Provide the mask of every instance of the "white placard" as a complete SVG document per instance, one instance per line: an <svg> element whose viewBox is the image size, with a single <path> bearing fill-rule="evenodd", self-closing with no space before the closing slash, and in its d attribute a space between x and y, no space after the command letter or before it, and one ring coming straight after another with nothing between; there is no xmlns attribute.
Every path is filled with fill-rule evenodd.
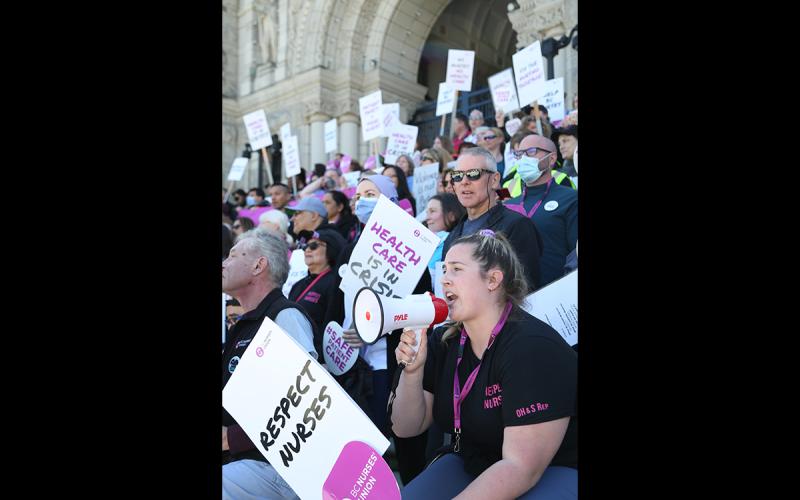
<svg viewBox="0 0 800 500"><path fill-rule="evenodd" d="M337 149L337 120L338 119L334 118L325 123L324 127L325 149L325 153L336 151Z"/></svg>
<svg viewBox="0 0 800 500"><path fill-rule="evenodd" d="M436 116L446 115L452 112L455 105L455 89L451 88L446 82L441 82L439 85L439 89L437 99Z"/></svg>
<svg viewBox="0 0 800 500"><path fill-rule="evenodd" d="M298 140L297 136L290 136L283 144L283 161L285 166L285 170L287 178L290 178L300 173L300 160L299 155Z"/></svg>
<svg viewBox="0 0 800 500"><path fill-rule="evenodd" d="M362 126L362 137L365 142L375 138L383 136L382 96L381 91L379 90L366 96L359 98L360 117Z"/></svg>
<svg viewBox="0 0 800 500"><path fill-rule="evenodd" d="M572 346L578 343L578 270L574 271L527 296L523 304L523 309L535 317L547 323L552 327Z"/></svg>
<svg viewBox="0 0 800 500"><path fill-rule="evenodd" d="M428 202L432 196L436 194L437 183L439 178L438 163L434 163L420 167L414 169L414 178L412 194L416 201L418 213L426 210Z"/></svg>
<svg viewBox="0 0 800 500"><path fill-rule="evenodd" d="M515 118L510 120L505 124L505 128L509 135L512 136L517 133L517 132L521 126L521 121L519 118Z"/></svg>
<svg viewBox="0 0 800 500"><path fill-rule="evenodd" d="M495 110L502 110L503 114L508 114L520 108L517 96L513 73L510 67L488 78L489 87Z"/></svg>
<svg viewBox="0 0 800 500"><path fill-rule="evenodd" d="M326 365L331 373L338 376L348 371L355 363L359 353L359 349L351 347L343 338L343 329L337 322L331 321L326 326L323 335L323 354Z"/></svg>
<svg viewBox="0 0 800 500"><path fill-rule="evenodd" d="M287 139L292 136L291 131L291 127L290 123L286 123L280 127L280 132L281 142L286 142Z"/></svg>
<svg viewBox="0 0 800 500"><path fill-rule="evenodd" d="M512 55L514 75L518 93L519 103L524 106L532 104L535 101L543 97L545 90L545 75L543 62L541 52L541 44L538 40L524 49Z"/></svg>
<svg viewBox="0 0 800 500"><path fill-rule="evenodd" d="M403 209L393 203L386 196L382 195L368 220L348 262L345 274L340 285L346 297L353 297L360 288L368 286L378 294L389 297L402 298L412 293L424 271L440 239L432 232L417 221ZM352 310L352 304L345 303L345 311Z"/></svg>
<svg viewBox="0 0 800 500"><path fill-rule="evenodd" d="M443 285L442 281L444 276L444 261L439 261L434 264L434 273L432 277L433 281L434 296L441 298L445 298L443 290ZM442 256L443 259L446 256Z"/></svg>
<svg viewBox="0 0 800 500"><path fill-rule="evenodd" d="M471 91L475 52L468 50L464 50L448 49L448 61L446 77L446 83L454 89L461 91Z"/></svg>
<svg viewBox="0 0 800 500"><path fill-rule="evenodd" d="M321 498L324 484L345 445L352 440L361 441L371 446L381 455L388 448L389 442L357 405L325 369L308 355L300 345L269 318L265 318L260 328L243 355L222 393L223 406L232 416L263 455L300 498L309 499Z"/></svg>
<svg viewBox="0 0 800 500"><path fill-rule="evenodd" d="M272 145L272 137L264 110L261 109L245 115L243 118L245 124L249 142L253 150L257 151L268 146Z"/></svg>
<svg viewBox="0 0 800 500"><path fill-rule="evenodd" d="M389 103L387 104L382 104L383 133L382 137L388 137L395 126L401 125L399 111L399 103Z"/></svg>
<svg viewBox="0 0 800 500"><path fill-rule="evenodd" d="M287 299L293 285L307 276L308 272L308 268L304 259L304 251L298 249L293 251L290 257L289 262L290 269L287 279L282 288L282 292Z"/></svg>
<svg viewBox="0 0 800 500"><path fill-rule="evenodd" d="M545 94L539 103L545 106L548 111L548 117L551 122L559 121L565 119L564 92L564 79L560 77L545 82Z"/></svg>
<svg viewBox="0 0 800 500"><path fill-rule="evenodd" d="M240 181L248 164L250 159L241 157L235 159L229 172L227 179L229 181Z"/></svg>
<svg viewBox="0 0 800 500"><path fill-rule="evenodd" d="M413 154L418 132L418 126L398 124L391 130L387 144L386 152L384 156L384 160L386 164L395 164L400 155L405 154L409 155Z"/></svg>
<svg viewBox="0 0 800 500"><path fill-rule="evenodd" d="M351 172L348 172L343 175L347 183L347 187L356 187L358 183L359 177L361 173L360 171L355 171Z"/></svg>

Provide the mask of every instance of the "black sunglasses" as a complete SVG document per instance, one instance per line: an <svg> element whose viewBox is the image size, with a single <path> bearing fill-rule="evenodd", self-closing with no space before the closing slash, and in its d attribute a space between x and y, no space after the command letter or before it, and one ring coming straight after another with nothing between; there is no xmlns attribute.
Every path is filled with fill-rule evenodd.
<svg viewBox="0 0 800 500"><path fill-rule="evenodd" d="M471 181L477 181L481 176L483 172L494 173L494 171L483 169L476 169L478 168L465 171L461 171L453 170L451 174L451 183L457 183L462 181L465 175Z"/></svg>
<svg viewBox="0 0 800 500"><path fill-rule="evenodd" d="M314 251L318 248L320 247L324 247L325 245L324 243L316 242L318 241L314 241L308 244L304 247L312 251Z"/></svg>

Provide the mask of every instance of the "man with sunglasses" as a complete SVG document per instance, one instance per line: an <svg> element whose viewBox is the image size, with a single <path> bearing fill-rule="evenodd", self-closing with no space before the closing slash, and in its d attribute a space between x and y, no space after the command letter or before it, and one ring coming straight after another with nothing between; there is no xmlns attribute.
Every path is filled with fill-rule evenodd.
<svg viewBox="0 0 800 500"><path fill-rule="evenodd" d="M523 266L528 286L531 290L538 288L540 279L539 259L542 252L542 243L534 223L528 218L505 208L498 200L495 190L499 188L500 177L493 154L484 148L477 147L462 151L459 157L455 169L451 171L451 181L459 201L465 208L467 213L452 230L444 243L442 255L446 255L452 243L460 237L473 234L482 229L490 229L496 232L503 232L510 242Z"/></svg>
<svg viewBox="0 0 800 500"><path fill-rule="evenodd" d="M576 246L578 235L578 199L576 190L556 183L551 172L556 160L556 146L550 139L534 134L523 138L513 155L517 158L517 170L522 182L522 194L505 202L505 207L531 219L541 235L543 243L543 252L541 256L541 281L540 286L544 286L562 276L567 256Z"/></svg>

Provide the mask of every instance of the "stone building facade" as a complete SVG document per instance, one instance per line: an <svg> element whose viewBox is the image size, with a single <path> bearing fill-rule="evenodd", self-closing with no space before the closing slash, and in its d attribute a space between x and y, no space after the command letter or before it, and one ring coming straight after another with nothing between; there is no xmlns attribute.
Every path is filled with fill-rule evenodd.
<svg viewBox="0 0 800 500"><path fill-rule="evenodd" d="M428 97L435 97L436 88L443 77L442 61L423 57L423 53L435 53L437 45L476 51L476 77L472 88L487 86L485 76L511 66L511 54L537 40L567 34L577 23L577 0L518 0L519 9L507 11L508 0L223 0L223 67L222 180L224 184L233 159L241 154L247 139L242 116L257 109L264 109L272 132L277 135L281 126L288 122L294 135L298 136L302 167L307 169L315 163L325 163L330 155L324 152L324 122L337 117L339 151L361 160L366 159L368 145L361 140L358 99L380 88L385 103L399 102L401 122L410 120L416 108ZM577 51L568 48L561 50L554 63L555 77L564 76L568 100L577 92ZM248 188L257 184L257 157L254 153L251 163L238 187Z"/></svg>

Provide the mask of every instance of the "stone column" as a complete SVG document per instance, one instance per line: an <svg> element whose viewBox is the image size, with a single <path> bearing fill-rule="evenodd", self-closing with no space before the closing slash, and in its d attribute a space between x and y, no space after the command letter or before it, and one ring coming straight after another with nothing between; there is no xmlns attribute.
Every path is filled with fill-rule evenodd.
<svg viewBox="0 0 800 500"><path fill-rule="evenodd" d="M327 156L325 152L324 135L324 123L330 119L328 115L319 112L315 112L309 117L310 125L310 164L321 163L325 164L327 160Z"/></svg>
<svg viewBox="0 0 800 500"><path fill-rule="evenodd" d="M338 117L339 128L338 132L339 152L350 155L355 159L361 161L359 148L360 142L360 135L359 116L353 113L348 112Z"/></svg>

